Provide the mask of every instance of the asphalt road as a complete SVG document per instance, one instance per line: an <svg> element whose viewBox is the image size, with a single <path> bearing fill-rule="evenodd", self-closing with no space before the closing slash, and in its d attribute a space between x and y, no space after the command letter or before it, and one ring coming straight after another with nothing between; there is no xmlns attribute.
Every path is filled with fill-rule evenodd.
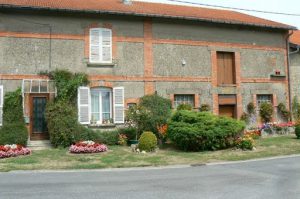
<svg viewBox="0 0 300 199"><path fill-rule="evenodd" d="M62 171L58 172L20 172L0 173L0 199L16 199L20 198L25 199L40 199L44 198L55 199L101 199L119 198L126 199L148 199L152 198L175 199L199 199L203 198L208 199L212 198L229 199L299 199L300 197L300 157L269 160L241 163L180 168L148 169L116 170L78 171L66 172Z"/></svg>

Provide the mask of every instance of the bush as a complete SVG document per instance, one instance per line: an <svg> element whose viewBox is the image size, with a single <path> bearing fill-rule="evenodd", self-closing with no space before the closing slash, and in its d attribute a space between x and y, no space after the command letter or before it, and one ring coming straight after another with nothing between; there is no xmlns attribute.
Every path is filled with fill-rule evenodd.
<svg viewBox="0 0 300 199"><path fill-rule="evenodd" d="M244 121L247 125L248 124L250 120L250 115L247 113L243 112L242 116L241 114L240 120Z"/></svg>
<svg viewBox="0 0 300 199"><path fill-rule="evenodd" d="M279 103L277 107L278 108L278 112L281 114L284 119L288 120L290 118L291 114L287 109L285 104L283 103Z"/></svg>
<svg viewBox="0 0 300 199"><path fill-rule="evenodd" d="M157 126L159 126L167 123L167 120L170 118L171 114L171 101L156 94L152 94L154 95L149 95L145 96L140 99L140 106L144 107L148 112L149 118L149 120L145 121L145 126L148 128L142 130L149 130L157 134Z"/></svg>
<svg viewBox="0 0 300 199"><path fill-rule="evenodd" d="M123 134L126 135L127 139L130 140L134 140L138 139L136 137L137 133L137 129L132 127L128 127L126 128L120 128L118 129L119 133L119 134Z"/></svg>
<svg viewBox="0 0 300 199"><path fill-rule="evenodd" d="M250 102L247 106L247 110L248 114L251 114L249 115L254 114L255 114L255 108L256 108L253 102Z"/></svg>
<svg viewBox="0 0 300 199"><path fill-rule="evenodd" d="M237 147L244 150L252 150L254 148L255 144L255 142L253 138L249 136L243 136L245 137L241 138L237 141Z"/></svg>
<svg viewBox="0 0 300 199"><path fill-rule="evenodd" d="M22 96L21 90L20 88L15 91L6 93L4 97L3 112L3 125L7 124L16 123L23 123L25 127L25 125L23 113Z"/></svg>
<svg viewBox="0 0 300 199"><path fill-rule="evenodd" d="M297 139L300 139L300 125L297 125L295 128L295 133L297 137Z"/></svg>
<svg viewBox="0 0 300 199"><path fill-rule="evenodd" d="M178 111L173 115L168 126L168 132L167 136L173 141L176 146L185 151L196 151L211 150L222 149L234 146L235 145L235 141L245 127L245 123L231 118L223 117L219 117L207 112Z"/></svg>
<svg viewBox="0 0 300 199"><path fill-rule="evenodd" d="M177 106L177 110L192 110L192 106L189 104L180 104Z"/></svg>
<svg viewBox="0 0 300 199"><path fill-rule="evenodd" d="M105 131L101 131L98 130L94 131L95 136L92 140L96 142L101 143L108 145L117 145L119 140L119 134L118 130L114 130L108 131L110 130Z"/></svg>
<svg viewBox="0 0 300 199"><path fill-rule="evenodd" d="M210 106L207 104L202 104L199 109L200 112L206 112L210 111Z"/></svg>
<svg viewBox="0 0 300 199"><path fill-rule="evenodd" d="M1 128L0 133L0 145L13 144L18 144L24 146L28 145L27 144L28 137L28 133L27 129L23 123L17 122L19 123L13 122L15 123L6 124Z"/></svg>
<svg viewBox="0 0 300 199"><path fill-rule="evenodd" d="M269 103L265 102L261 104L260 107L260 111L259 113L262 120L262 121L266 123L271 121L272 119L273 114L274 110L273 109L273 105Z"/></svg>
<svg viewBox="0 0 300 199"><path fill-rule="evenodd" d="M48 129L50 137L50 140L53 146L56 147L60 146L67 147L71 145L71 144L75 142L75 133L77 133L77 137L80 130L84 129L80 128L77 120L77 113L75 107L74 107L68 103L63 101L58 101L56 102L51 102L47 104L45 115L47 122Z"/></svg>
<svg viewBox="0 0 300 199"><path fill-rule="evenodd" d="M156 149L157 145L157 139L155 135L151 132L144 132L141 136L139 140L138 148L142 151L148 151L146 152L154 151Z"/></svg>
<svg viewBox="0 0 300 199"><path fill-rule="evenodd" d="M28 133L24 119L23 114L22 100L21 89L17 89L16 91L6 93L5 98L4 96L3 115L3 126L0 130L0 144L4 145L5 144L19 144L25 146L27 145L28 135Z"/></svg>

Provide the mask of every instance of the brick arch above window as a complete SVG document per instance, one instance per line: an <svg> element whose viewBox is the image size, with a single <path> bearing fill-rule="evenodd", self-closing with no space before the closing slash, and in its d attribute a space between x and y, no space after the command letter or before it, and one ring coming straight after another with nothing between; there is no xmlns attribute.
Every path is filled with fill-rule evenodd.
<svg viewBox="0 0 300 199"><path fill-rule="evenodd" d="M90 30L94 28L100 28L107 29L111 30L112 38L112 59L115 59L117 55L117 47L116 34L115 30L112 25L113 24L105 23L101 24L97 23L93 23L86 27L84 33L84 46L85 44L84 51L84 55L86 59L89 59L90 57Z"/></svg>
<svg viewBox="0 0 300 199"><path fill-rule="evenodd" d="M97 80L99 81L94 81L90 82L89 87L91 88L98 87L102 87L113 88L113 84L114 83L105 81Z"/></svg>

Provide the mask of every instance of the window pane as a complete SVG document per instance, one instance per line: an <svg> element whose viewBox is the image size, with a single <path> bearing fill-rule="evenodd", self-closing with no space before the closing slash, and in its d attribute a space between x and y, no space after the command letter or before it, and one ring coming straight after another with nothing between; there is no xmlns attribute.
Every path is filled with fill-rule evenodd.
<svg viewBox="0 0 300 199"><path fill-rule="evenodd" d="M102 111L103 119L110 119L110 115L111 105L110 98L111 92L107 91L103 91L101 92L102 100Z"/></svg>
<svg viewBox="0 0 300 199"><path fill-rule="evenodd" d="M190 104L193 108L194 106L194 95L174 95L174 103L175 107L176 107L181 104Z"/></svg>
<svg viewBox="0 0 300 199"><path fill-rule="evenodd" d="M99 92L97 92L91 91L91 107L92 117L92 121L100 121L100 107L99 96Z"/></svg>
<svg viewBox="0 0 300 199"><path fill-rule="evenodd" d="M40 84L39 86L40 82L38 81L33 80L32 83L31 88L31 92L34 93L39 93L39 92Z"/></svg>
<svg viewBox="0 0 300 199"><path fill-rule="evenodd" d="M261 104L265 102L273 104L272 103L272 95L257 95L257 103L259 107L260 105Z"/></svg>
<svg viewBox="0 0 300 199"><path fill-rule="evenodd" d="M47 92L48 82L46 81L41 81L40 84L40 92L42 92L46 93Z"/></svg>

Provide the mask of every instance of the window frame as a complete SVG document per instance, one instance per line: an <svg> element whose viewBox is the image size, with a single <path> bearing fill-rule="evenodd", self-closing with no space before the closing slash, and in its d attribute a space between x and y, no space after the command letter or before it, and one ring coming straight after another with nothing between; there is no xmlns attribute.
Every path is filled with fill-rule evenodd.
<svg viewBox="0 0 300 199"><path fill-rule="evenodd" d="M256 97L256 101L257 107L260 107L261 104L265 102L269 103L273 105L273 95L271 94L257 94ZM258 98L260 97L265 97L266 96L270 97L270 100L263 100L265 99L261 100Z"/></svg>
<svg viewBox="0 0 300 199"><path fill-rule="evenodd" d="M192 102L191 104L189 103L192 107L193 109L195 106L195 94L174 94L174 102L173 102L175 110L180 104L187 104L185 103L178 103L176 102L180 100L176 100L176 97L182 96L180 97L186 97L188 96L192 98ZM188 101L189 100L184 100L184 102Z"/></svg>
<svg viewBox="0 0 300 199"><path fill-rule="evenodd" d="M90 108L91 112L90 113L91 121L92 123L95 122L98 124L103 124L103 114L109 112L103 112L102 96L102 92L106 92L108 91L110 93L109 98L110 106L110 110L109 115L110 113L109 120L113 118L113 102L112 98L113 92L111 88L101 87L97 87L95 88L90 88L90 95L91 101ZM94 92L99 92L99 112L94 112L93 113L92 105L93 107L92 93ZM93 121L92 118L93 114L96 114L94 113L98 113L100 121Z"/></svg>
<svg viewBox="0 0 300 199"><path fill-rule="evenodd" d="M106 28L90 28L89 31L89 63L94 64L112 64L113 60L113 54L112 56L113 51L112 50L113 46L113 42L112 29ZM92 60L92 47L94 44L92 42L92 34L91 34L93 30L98 30L99 32L99 41L98 45L94 45L96 46L99 46L99 59L98 61ZM109 31L110 33L110 60L108 61L104 61L103 58L103 47L108 47L108 45L103 45L103 32L105 31Z"/></svg>
<svg viewBox="0 0 300 199"><path fill-rule="evenodd" d="M235 52L225 51L217 51L216 53L217 61L216 59L217 65L217 85L220 86L235 86L237 83L236 71L236 67ZM230 54L231 55L232 67L232 80L229 80L233 82L231 83L225 83L220 82L221 80L222 77L224 82L225 82L226 78L225 73L225 71L227 71L225 67L226 67L225 60L225 56L226 54ZM222 54L222 65L223 69L221 69L219 63L219 60L221 56ZM220 73L224 76L220 77ZM221 70L224 72L221 72L219 71Z"/></svg>

